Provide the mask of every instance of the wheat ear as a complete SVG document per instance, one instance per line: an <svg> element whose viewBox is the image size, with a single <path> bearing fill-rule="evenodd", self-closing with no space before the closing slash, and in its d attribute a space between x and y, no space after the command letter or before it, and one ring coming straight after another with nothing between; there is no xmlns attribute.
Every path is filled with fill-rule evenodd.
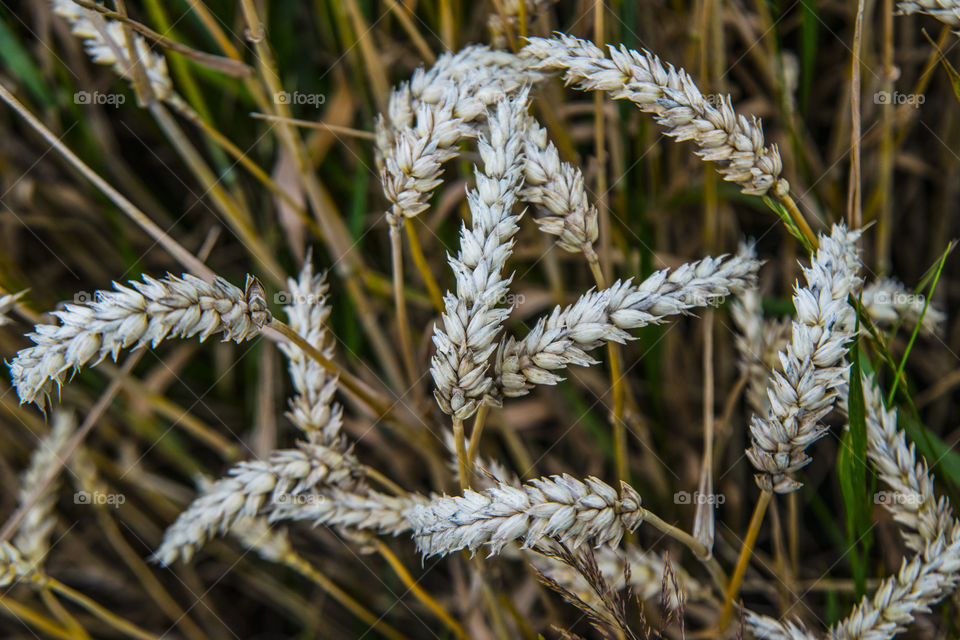
<svg viewBox="0 0 960 640"><path fill-rule="evenodd" d="M204 543L215 535L227 533L237 521L267 513L277 505L303 501L317 489L339 485L355 487L359 480L359 464L350 453L343 453L319 444L299 443L298 448L274 451L265 460L247 461L239 463L229 470L227 475L213 483L188 507L166 531L161 544L153 557L164 565L171 564L180 558L187 562Z"/></svg>
<svg viewBox="0 0 960 640"><path fill-rule="evenodd" d="M295 392L289 403L290 411L286 414L293 424L299 428L309 442L339 448L342 419L342 407L332 401L337 388L337 377L331 374L292 342L282 342L278 346L288 359L288 370ZM334 353L333 344L327 345L326 323L331 311L327 298L328 287L324 275L315 273L312 263L312 254L308 253L304 264L297 278L288 278L287 300L284 309L290 327L300 335L311 345L321 351L328 360L332 360Z"/></svg>
<svg viewBox="0 0 960 640"><path fill-rule="evenodd" d="M520 54L530 58L532 67L541 70L561 70L566 81L580 89L609 92L614 99L628 99L645 112L652 113L670 136L680 140L692 140L699 148L697 154L705 161L715 163L724 179L739 184L744 194L763 195L772 190L776 196L789 193L789 183L781 177L782 161L776 145L766 146L760 120L735 113L728 95L711 100L704 96L686 71L661 62L658 57L646 51L641 52L621 47L608 46L609 58L598 47L587 41L561 34L553 38L531 38Z"/></svg>
<svg viewBox="0 0 960 640"><path fill-rule="evenodd" d="M462 140L476 136L489 106L540 77L539 73L525 69L516 55L473 45L455 54L444 54L430 70L419 69L408 83L401 84L391 95L387 117L380 116L377 123L376 144L377 160L384 192L390 205L386 216L393 229L403 223L403 219L418 215L427 208L431 193L440 183L444 164L459 155L458 145Z"/></svg>
<svg viewBox="0 0 960 640"><path fill-rule="evenodd" d="M535 220L541 230L558 238L557 244L568 251L591 255L599 233L597 208L589 204L582 172L568 163L561 162L557 148L548 139L546 129L531 121L527 128L524 144L525 162L525 186L520 195L525 201L536 205L543 214Z"/></svg>
<svg viewBox="0 0 960 640"><path fill-rule="evenodd" d="M898 2L897 8L900 13L908 15L915 13L921 13L929 15L942 22L948 25L956 27L960 26L960 3L956 0L910 0Z"/></svg>
<svg viewBox="0 0 960 640"><path fill-rule="evenodd" d="M0 327L4 326L12 322L8 315L12 311L13 311L20 299L26 294L26 290L11 294L7 294L0 296Z"/></svg>
<svg viewBox="0 0 960 640"><path fill-rule="evenodd" d="M810 461L804 450L828 431L817 423L834 408L845 370L843 363L847 344L854 334L855 314L847 299L860 283L857 273L859 262L855 245L860 232L849 232L842 226L835 226L830 237L823 235L810 267L803 269L806 287L797 286L794 300L797 316L793 322L791 343L779 355L782 370L773 373L768 392L770 408L765 417L754 415L750 427L753 445L745 452L760 473L756 477L758 485L765 490L787 493L803 486L790 476Z"/></svg>
<svg viewBox="0 0 960 640"><path fill-rule="evenodd" d="M570 365L589 366L596 362L587 352L607 342L625 342L631 338L627 330L662 322L669 316L688 313L693 308L720 304L728 295L737 294L755 285L756 275L761 263L751 254L739 254L732 257L707 258L670 270L660 270L636 286L630 280L617 282L609 288L585 294L575 303L565 308L557 307L550 316L539 320L529 334L520 340L510 336L501 342L495 362L496 384L490 398L525 396L536 384L555 384L562 379L556 372Z"/></svg>
<svg viewBox="0 0 960 640"><path fill-rule="evenodd" d="M112 67L117 74L132 83L134 79L134 69L138 65L144 69L151 91L158 100L167 100L174 96L172 84L163 55L153 52L145 39L136 33L129 33L137 60L131 61L130 56L131 47L127 46L127 37L123 24L117 21L104 18L99 12L82 7L71 0L52 0L53 12L67 21L70 25L72 33L79 38L83 39L86 50L94 63Z"/></svg>
<svg viewBox="0 0 960 640"><path fill-rule="evenodd" d="M27 512L13 539L13 544L21 553L26 561L37 567L41 566L43 560L49 550L50 535L56 522L54 511L58 484L52 481ZM23 504L30 500L43 481L51 466L57 463L63 454L68 440L76 429L77 423L73 414L66 411L55 411L53 418L53 425L49 434L39 442L31 458L30 465L22 475L19 493L20 503Z"/></svg>
<svg viewBox="0 0 960 640"><path fill-rule="evenodd" d="M933 481L925 460L918 461L914 445L907 444L906 435L897 425L897 411L884 408L881 392L873 375L863 380L867 430L867 453L881 480L891 488L893 498L882 503L902 527L905 543L915 554L910 560L904 559L898 572L882 581L872 598L865 597L844 620L831 627L827 637L835 639L869 638L875 640L891 638L906 629L917 613L926 611L956 588L960 563L960 526L945 498L937 499L933 491ZM755 635L765 640L808 640L816 637L798 624L749 613L747 620Z"/></svg>
<svg viewBox="0 0 960 640"><path fill-rule="evenodd" d="M460 250L458 256L449 260L456 277L456 293L448 292L444 299L445 311L442 317L442 327L436 327L434 333L435 354L431 361L431 371L436 385L435 396L443 411L462 421L473 414L492 385L488 370L490 357L496 348L495 339L511 309L497 306L506 298L510 279L502 274L513 248L513 240L520 215L514 211L522 181L523 159L523 135L527 120L528 91L523 90L515 97L501 101L488 119L488 129L479 138L479 149L484 168L476 171L476 188L467 194L472 218L471 226L463 225L460 232Z"/></svg>
<svg viewBox="0 0 960 640"><path fill-rule="evenodd" d="M914 294L907 289L904 284L894 279L884 278L864 286L861 295L861 305L876 325L886 328L900 323L910 330L920 323L920 332L931 336L939 331L946 318L945 314L929 303L924 314L925 299L923 295Z"/></svg>
<svg viewBox="0 0 960 640"><path fill-rule="evenodd" d="M60 321L60 325L37 325L30 337L36 345L19 351L10 365L11 376L21 402L36 402L38 396L45 400L53 381L60 387L67 372L78 370L91 360L96 365L109 355L115 360L121 349L134 348L149 344L153 347L170 336L188 338L199 334L201 342L213 334L222 333L225 340L244 341L256 336L271 317L266 305L264 290L256 278L248 275L244 292L220 277L209 283L186 273L180 278L170 275L160 280L143 275L143 282L131 282L132 288L114 282L114 291L96 291L93 300L68 305L52 314Z"/></svg>
<svg viewBox="0 0 960 640"><path fill-rule="evenodd" d="M623 482L619 495L613 488L593 476L581 481L568 475L536 479L519 488L501 483L482 492L467 490L463 496L441 496L407 510L406 516L413 528L413 535L419 549L425 555L446 555L461 549L475 550L484 545L489 547L491 556L498 553L505 545L516 540L523 540L523 548L531 548L550 539L569 544L575 548L588 540L597 545L608 544L615 546L626 532L633 531L643 520L645 515L639 494Z"/></svg>

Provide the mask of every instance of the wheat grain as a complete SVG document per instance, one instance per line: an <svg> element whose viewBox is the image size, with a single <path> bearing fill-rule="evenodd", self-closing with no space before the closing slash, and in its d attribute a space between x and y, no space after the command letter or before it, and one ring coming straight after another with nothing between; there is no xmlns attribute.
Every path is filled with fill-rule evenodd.
<svg viewBox="0 0 960 640"><path fill-rule="evenodd" d="M497 306L506 297L510 280L502 274L513 247L513 241L520 215L514 211L522 181L523 159L523 134L527 119L528 92L524 89L515 97L501 101L488 119L488 130L479 138L479 148L484 167L476 173L476 188L467 194L472 220L471 227L462 225L460 235L460 253L449 261L456 277L456 293L446 293L442 327L436 327L434 333L435 353L431 361L431 371L436 385L435 396L443 411L461 420L473 414L492 385L487 363L496 348L495 339L511 309Z"/></svg>
<svg viewBox="0 0 960 640"><path fill-rule="evenodd" d="M300 443L296 449L279 450L272 452L266 460L240 462L229 470L227 475L209 486L177 519L167 530L154 558L166 566L181 558L187 562L201 546L214 535L227 533L238 520L267 513L277 505L303 501L319 487L323 488L341 485L351 488L356 487L360 477L359 464L350 453L343 453L319 444Z"/></svg>
<svg viewBox="0 0 960 640"><path fill-rule="evenodd" d="M686 313L693 308L720 304L728 295L737 294L754 285L760 263L752 255L742 254L731 257L707 258L674 269L658 271L638 285L633 285L631 280L617 282L609 288L584 294L576 303L562 309L558 306L550 316L539 320L529 334L521 340L509 336L501 342L495 362L495 384L491 398L523 396L538 384L557 384L562 378L554 372L571 365L589 366L597 362L586 352L606 342L624 343L631 338L627 330L662 322L669 316Z"/></svg>
<svg viewBox="0 0 960 640"><path fill-rule="evenodd" d="M91 360L95 366L109 355L115 360L120 350L149 344L153 347L170 336L188 338L199 334L201 342L215 333L222 333L225 340L244 341L256 336L270 317L260 282L248 275L244 292L220 277L210 284L186 273L181 279L172 275L160 280L143 275L143 282L131 281L132 289L114 282L114 291L97 291L93 300L66 305L64 310L53 312L60 325L37 325L30 337L36 345L19 351L10 366L11 377L21 402L37 402L38 395L44 401L54 381L60 387L67 372L78 370Z"/></svg>
<svg viewBox="0 0 960 640"><path fill-rule="evenodd" d="M137 60L132 61L123 24L117 21L105 19L99 12L81 7L71 0L52 0L53 12L69 22L73 34L84 41L86 51L94 63L113 67L115 72L132 83L134 79L134 69L137 64L144 70L152 92L158 100L167 100L174 96L172 84L163 55L153 52L143 37L134 33L129 33Z"/></svg>
<svg viewBox="0 0 960 640"><path fill-rule="evenodd" d="M760 120L736 114L727 95L708 101L685 70L662 64L658 57L646 51L640 52L623 47L609 47L609 59L598 47L587 41L561 34L553 38L531 38L520 54L529 58L534 69L563 71L566 82L584 90L609 92L614 99L626 99L634 103L643 111L653 114L669 135L679 140L691 140L700 148L697 154L702 160L715 163L724 179L739 184L745 194L763 195L772 190L777 196L789 193L789 183L781 177L782 161L776 145L766 146Z"/></svg>
<svg viewBox="0 0 960 640"><path fill-rule="evenodd" d="M855 312L846 299L859 285L857 274L859 264L855 244L860 232L848 232L843 226L835 226L830 237L821 235L820 244L810 267L803 269L807 284L804 288L797 284L794 300L797 316L793 322L791 343L779 354L782 370L773 373L768 392L770 408L765 417L754 415L750 425L752 444L746 452L754 466L762 472L755 477L762 489L784 493L794 491L802 485L789 476L810 462L804 450L828 431L817 422L833 409L843 377L846 343L854 336Z"/></svg>
<svg viewBox="0 0 960 640"><path fill-rule="evenodd" d="M419 549L425 556L446 555L461 549L475 551L481 546L488 545L491 555L497 554L509 542L523 539L523 548L531 548L549 539L569 544L574 548L589 540L595 544L616 546L624 534L635 529L644 519L639 493L623 482L619 496L613 488L593 476L581 481L568 475L534 479L520 488L501 484L481 492L469 490L461 497L441 496L407 510L406 516L413 528L413 535Z"/></svg>

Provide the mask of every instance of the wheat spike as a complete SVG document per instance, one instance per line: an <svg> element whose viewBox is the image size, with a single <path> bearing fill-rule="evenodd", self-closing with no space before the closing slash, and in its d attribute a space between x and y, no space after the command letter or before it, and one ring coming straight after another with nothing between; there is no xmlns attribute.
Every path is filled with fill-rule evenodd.
<svg viewBox="0 0 960 640"><path fill-rule="evenodd" d="M91 360L95 366L109 355L115 360L121 349L135 348L149 344L152 348L168 337L188 338L199 334L201 342L214 334L222 333L225 340L241 342L256 336L270 319L263 289L258 280L248 275L244 292L220 277L210 284L187 273L180 278L171 275L159 280L143 275L143 282L131 281L132 288L114 283L114 291L96 291L93 300L68 305L52 314L60 321L60 325L37 325L30 337L36 346L20 350L10 365L11 377L21 402L37 402L37 396L45 399L53 382L60 388L68 372L78 370Z"/></svg>
<svg viewBox="0 0 960 640"><path fill-rule="evenodd" d="M714 100L707 100L686 71L661 62L658 57L646 51L640 52L623 47L608 47L609 57L590 42L561 33L553 38L530 38L521 55L530 58L533 69L563 71L566 82L584 90L609 92L614 99L628 99L645 112L652 113L670 136L680 140L692 140L700 149L696 154L706 161L715 163L724 179L739 184L745 194L764 195L771 190L778 195L789 193L789 184L781 175L782 161L776 145L766 146L760 120L739 115L734 111L729 96L721 96Z"/></svg>

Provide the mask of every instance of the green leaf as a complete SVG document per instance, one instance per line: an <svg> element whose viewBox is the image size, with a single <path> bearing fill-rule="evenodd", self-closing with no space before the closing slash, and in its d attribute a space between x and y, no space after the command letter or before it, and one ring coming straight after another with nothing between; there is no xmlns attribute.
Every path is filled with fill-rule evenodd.
<svg viewBox="0 0 960 640"><path fill-rule="evenodd" d="M31 95L45 107L49 108L55 106L52 94L43 80L45 76L34 64L32 59L26 50L21 45L17 35L9 26L6 20L0 20L0 61L10 74L16 78L17 82L24 86Z"/></svg>

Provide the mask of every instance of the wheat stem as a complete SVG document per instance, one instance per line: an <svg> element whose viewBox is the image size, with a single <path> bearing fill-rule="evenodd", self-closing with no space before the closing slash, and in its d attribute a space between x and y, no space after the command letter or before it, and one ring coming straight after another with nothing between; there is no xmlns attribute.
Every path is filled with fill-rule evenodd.
<svg viewBox="0 0 960 640"><path fill-rule="evenodd" d="M6 87L0 84L0 98L19 114L25 121L76 169L154 240L191 272L209 282L213 281L216 277L215 273L171 237L138 208L109 184L63 144L60 139L19 102Z"/></svg>
<svg viewBox="0 0 960 640"><path fill-rule="evenodd" d="M412 593L458 637L462 640L469 640L469 636L460 624L456 622L444 608L427 592L417 582L395 554L379 539L373 539L373 543L377 550L411 593Z"/></svg>
<svg viewBox="0 0 960 640"><path fill-rule="evenodd" d="M443 313L444 309L443 296L441 290L424 254L413 221L408 217L404 217L404 224L411 252L411 256L428 290L431 301L438 312Z"/></svg>
<svg viewBox="0 0 960 640"><path fill-rule="evenodd" d="M408 637L382 620L383 616L378 616L352 597L312 564L294 551L289 550L280 558L280 562L314 582L325 592L358 618L386 637L392 640L409 640Z"/></svg>
<svg viewBox="0 0 960 640"><path fill-rule="evenodd" d="M131 637L140 640L159 640L159 637L143 629L131 622L113 613L92 599L80 592L50 577L42 577L42 581L50 590L72 601L82 607L101 620L117 630Z"/></svg>
<svg viewBox="0 0 960 640"><path fill-rule="evenodd" d="M734 601L744 577L765 513L773 495L772 491L763 490L755 505L747 533L742 545L738 560L725 592L725 597L718 629L721 633L729 621L732 612Z"/></svg>

